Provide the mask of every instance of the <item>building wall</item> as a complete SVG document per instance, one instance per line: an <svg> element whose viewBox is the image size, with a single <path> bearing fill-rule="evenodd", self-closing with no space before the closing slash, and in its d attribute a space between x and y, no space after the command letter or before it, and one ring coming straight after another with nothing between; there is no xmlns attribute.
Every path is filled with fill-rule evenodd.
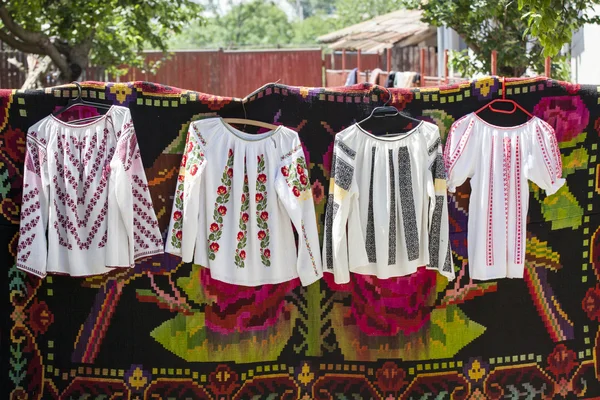
<svg viewBox="0 0 600 400"><path fill-rule="evenodd" d="M598 39L600 36L600 25L590 25L586 25L573 35L571 46L571 73L572 81L576 83L587 84L600 84L600 52L598 52ZM596 6L593 11L596 15L600 14L600 6Z"/></svg>

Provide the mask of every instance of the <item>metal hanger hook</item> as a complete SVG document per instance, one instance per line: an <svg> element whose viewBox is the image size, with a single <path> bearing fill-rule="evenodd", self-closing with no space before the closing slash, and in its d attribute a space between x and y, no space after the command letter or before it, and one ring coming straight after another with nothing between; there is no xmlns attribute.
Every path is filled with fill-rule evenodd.
<svg viewBox="0 0 600 400"><path fill-rule="evenodd" d="M82 89L81 85L76 81L71 82L75 85L76 85L78 91L78 95L76 99L82 99Z"/></svg>
<svg viewBox="0 0 600 400"><path fill-rule="evenodd" d="M388 94L388 97L385 103L384 102L384 106L387 106L391 101L393 96L389 88L385 87L384 88Z"/></svg>

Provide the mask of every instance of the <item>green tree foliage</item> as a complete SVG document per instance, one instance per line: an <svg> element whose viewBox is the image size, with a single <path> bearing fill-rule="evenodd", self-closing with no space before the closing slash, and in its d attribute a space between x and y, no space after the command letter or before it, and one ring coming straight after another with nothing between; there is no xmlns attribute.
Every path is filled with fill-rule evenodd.
<svg viewBox="0 0 600 400"><path fill-rule="evenodd" d="M173 39L172 43L174 48L194 47L199 48L224 48L229 49L237 47L264 47L270 45L281 45L288 44L292 40L293 30L286 15L277 5L270 1L260 0L253 0L233 5L221 16L215 8L214 16L206 19L201 23L193 25L178 37Z"/></svg>
<svg viewBox="0 0 600 400"><path fill-rule="evenodd" d="M529 28L528 33L537 38L543 48L545 56L554 56L559 53L564 44L570 43L573 33L585 24L589 23L596 24L600 23L600 16L596 16L590 15L591 7L600 4L600 0L579 0L575 1L553 0L518 0L518 7L523 13L523 17L527 22Z"/></svg>
<svg viewBox="0 0 600 400"><path fill-rule="evenodd" d="M292 44L317 44L316 38L320 36L328 33L337 29L337 20L331 16L317 14L300 21L298 21L293 24L293 35Z"/></svg>
<svg viewBox="0 0 600 400"><path fill-rule="evenodd" d="M337 16L337 27L338 29L358 23L372 18L376 16L384 14L404 8L404 1L400 0L372 0L368 1L362 0L335 0L335 12Z"/></svg>
<svg viewBox="0 0 600 400"><path fill-rule="evenodd" d="M413 0L406 2L409 7L422 9L424 13L424 21L437 26L447 26L453 29L459 34L474 53L474 58L470 57L464 52L453 52L452 57L452 65L467 77L474 72L490 72L490 63L491 53L494 49L498 51L497 65L499 74L507 76L521 76L529 69L538 72L543 71L544 59L542 44L537 38L538 31L534 31L530 26L524 9L520 9L516 1L508 0L433 0L426 2ZM559 48L570 41L570 36L568 41L554 44ZM554 62L565 64L565 59L557 58ZM562 64L559 71L567 71ZM559 76L564 79L569 76Z"/></svg>
<svg viewBox="0 0 600 400"><path fill-rule="evenodd" d="M72 0L68 1L54 0L12 0L0 4L0 40L15 49L29 53L49 56L61 74L61 81L76 80L89 62L106 68L113 73L122 65L142 66L141 52L146 45L167 51L167 38L181 31L191 19L196 17L201 10L199 6L190 0Z"/></svg>

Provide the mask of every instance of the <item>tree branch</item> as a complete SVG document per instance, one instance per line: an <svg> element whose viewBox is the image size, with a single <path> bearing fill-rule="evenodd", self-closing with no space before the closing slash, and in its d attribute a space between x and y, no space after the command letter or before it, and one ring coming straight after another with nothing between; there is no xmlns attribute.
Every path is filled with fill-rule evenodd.
<svg viewBox="0 0 600 400"><path fill-rule="evenodd" d="M49 37L42 33L38 32L33 32L26 30L17 24L12 18L5 5L0 5L0 17L6 28L18 38L27 44L38 46L43 52L36 52L39 54L47 54L64 75L66 79L70 79L71 72L67 61L60 53L56 47L52 43Z"/></svg>
<svg viewBox="0 0 600 400"><path fill-rule="evenodd" d="M26 53L40 54L45 55L45 53L40 47L31 44L25 43L15 38L2 30L0 30L0 41L4 42L9 45L13 49L22 51Z"/></svg>

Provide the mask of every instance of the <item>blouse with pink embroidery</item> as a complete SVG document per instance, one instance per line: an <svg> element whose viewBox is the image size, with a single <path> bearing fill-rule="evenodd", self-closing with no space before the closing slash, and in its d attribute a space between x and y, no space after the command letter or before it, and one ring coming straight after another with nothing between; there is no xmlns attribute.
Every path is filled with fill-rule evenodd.
<svg viewBox="0 0 600 400"><path fill-rule="evenodd" d="M125 107L113 106L100 118L90 123L79 125L63 122L50 115L35 124L28 130L24 174L20 232L17 255L17 268L41 277L49 273L58 273L79 276L102 274L116 267L132 267L137 259L163 252L163 243L151 199L134 128L129 110Z"/></svg>
<svg viewBox="0 0 600 400"><path fill-rule="evenodd" d="M470 277L474 279L522 278L524 271L527 215L529 202L529 179L551 196L563 185L561 156L552 127L535 116L524 124L512 127L500 127L487 123L473 112L456 121L449 132L444 153L448 179L448 189L451 193L469 177L472 191L470 196L468 228L468 256Z"/></svg>

